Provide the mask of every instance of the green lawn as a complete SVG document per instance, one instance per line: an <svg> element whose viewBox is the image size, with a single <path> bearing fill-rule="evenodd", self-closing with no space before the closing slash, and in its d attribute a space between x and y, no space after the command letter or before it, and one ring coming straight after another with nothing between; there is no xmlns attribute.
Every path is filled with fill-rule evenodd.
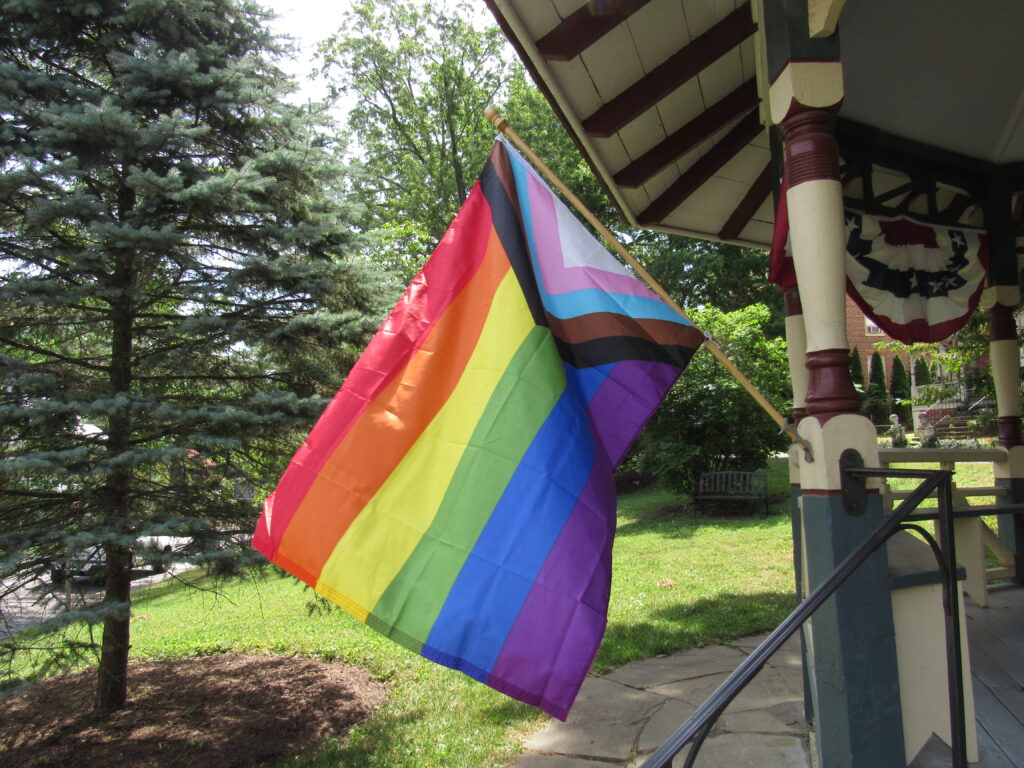
<svg viewBox="0 0 1024 768"><path fill-rule="evenodd" d="M341 659L366 669L389 684L389 701L342 743L330 742L288 764L324 768L479 768L504 765L517 754L523 736L543 724L545 716L461 675L421 659L338 610L309 612L314 594L290 578L270 571L253 580L220 584L198 579L194 587L170 581L138 594L133 611L133 658L181 658L229 652L258 652ZM776 513L764 520L754 517L756 506L740 505L734 514L696 519L678 495L654 488L621 497L608 630L594 667L601 672L630 661L773 629L793 606L790 525L783 496L789 493L784 460L772 465L772 493L780 495Z"/></svg>
<svg viewBox="0 0 1024 768"><path fill-rule="evenodd" d="M728 516L698 518L672 510L683 500L659 490L642 491L620 499L619 524L614 553L614 571L607 632L594 666L599 672L638 659L692 647L724 642L741 636L771 630L795 607L789 515L778 511L765 519L755 517L756 504L741 504Z"/></svg>
<svg viewBox="0 0 1024 768"><path fill-rule="evenodd" d="M994 484L992 464L988 462L957 462L953 482L959 487L965 488L978 487L990 487ZM921 481L909 478L895 478L888 481L892 489L908 490L916 487ZM915 469L939 469L938 462L896 463L893 467ZM969 498L971 505L994 503L994 497L977 496ZM934 498L925 500L922 507L935 507L937 502Z"/></svg>

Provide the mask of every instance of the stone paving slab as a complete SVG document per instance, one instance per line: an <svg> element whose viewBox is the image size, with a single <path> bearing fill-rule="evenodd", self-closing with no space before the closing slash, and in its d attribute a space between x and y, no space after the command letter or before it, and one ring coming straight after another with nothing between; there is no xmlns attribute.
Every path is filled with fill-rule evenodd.
<svg viewBox="0 0 1024 768"><path fill-rule="evenodd" d="M526 754L515 764L516 768L608 768L609 764L607 761L595 761L572 757Z"/></svg>
<svg viewBox="0 0 1024 768"><path fill-rule="evenodd" d="M670 682L717 673L728 673L735 669L748 654L730 646L709 646L699 650L632 662L608 673L605 678L637 687L645 688Z"/></svg>
<svg viewBox="0 0 1024 768"><path fill-rule="evenodd" d="M702 768L811 768L806 737L743 733L709 737L702 747L696 763ZM641 766L647 756L640 756L628 765L632 768Z"/></svg>
<svg viewBox="0 0 1024 768"><path fill-rule="evenodd" d="M641 765L727 677L759 643L763 636L632 663L602 676L588 676L566 722L553 721L525 742L526 752L513 764L513 768L594 768L612 766L631 768ZM704 768L810 768L809 727L803 719L803 681L799 658L799 639L790 639L723 714L701 750L698 762Z"/></svg>
<svg viewBox="0 0 1024 768"><path fill-rule="evenodd" d="M666 700L663 705L647 722L635 746L637 752L644 753L652 752L660 746L696 710L696 705L677 700Z"/></svg>
<svg viewBox="0 0 1024 768"><path fill-rule="evenodd" d="M527 741L525 746L530 751L588 758L614 759L624 761L630 756L641 732L652 713L664 703L664 698L638 688L628 686L599 677L588 677L566 721L553 721Z"/></svg>

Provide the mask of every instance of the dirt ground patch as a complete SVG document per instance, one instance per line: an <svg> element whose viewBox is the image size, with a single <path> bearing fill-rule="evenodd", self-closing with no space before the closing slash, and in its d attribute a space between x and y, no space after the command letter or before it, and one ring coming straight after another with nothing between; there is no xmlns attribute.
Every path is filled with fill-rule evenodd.
<svg viewBox="0 0 1024 768"><path fill-rule="evenodd" d="M359 669L340 663L290 657L226 655L189 659L132 663L129 674L129 705L99 727L91 713L95 672L80 673L47 679L23 694L0 701L0 764L7 766L60 766L64 768L111 766L198 768L272 765L331 736L343 736L349 727L367 718L384 699L384 686Z"/></svg>

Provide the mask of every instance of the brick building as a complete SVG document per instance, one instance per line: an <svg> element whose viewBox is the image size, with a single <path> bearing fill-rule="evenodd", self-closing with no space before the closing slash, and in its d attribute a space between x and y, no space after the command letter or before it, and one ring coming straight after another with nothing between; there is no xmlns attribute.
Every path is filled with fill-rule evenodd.
<svg viewBox="0 0 1024 768"><path fill-rule="evenodd" d="M851 350L859 354L864 380L860 383L866 387L868 382L870 360L875 350L875 343L893 341L890 337L869 319L855 302L847 295L846 300L846 328ZM891 385L892 367L896 353L888 349L880 349L879 353L885 365L887 390ZM902 353L900 355L908 374L912 377L912 362L909 355Z"/></svg>

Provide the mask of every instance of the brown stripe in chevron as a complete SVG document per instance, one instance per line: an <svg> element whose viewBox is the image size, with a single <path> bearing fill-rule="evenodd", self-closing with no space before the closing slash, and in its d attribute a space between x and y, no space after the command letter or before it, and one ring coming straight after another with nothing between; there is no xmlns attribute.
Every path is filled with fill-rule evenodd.
<svg viewBox="0 0 1024 768"><path fill-rule="evenodd" d="M635 318L613 313L588 313L574 318L562 319L547 314L548 324L555 336L571 345L606 337L633 337L646 338L663 345L676 345L695 348L704 342L704 335L694 327L664 320Z"/></svg>
<svg viewBox="0 0 1024 768"><path fill-rule="evenodd" d="M515 186L514 174L504 144L497 140L494 145L488 162L493 168L496 177L500 182L509 198L518 211L518 198Z"/></svg>

